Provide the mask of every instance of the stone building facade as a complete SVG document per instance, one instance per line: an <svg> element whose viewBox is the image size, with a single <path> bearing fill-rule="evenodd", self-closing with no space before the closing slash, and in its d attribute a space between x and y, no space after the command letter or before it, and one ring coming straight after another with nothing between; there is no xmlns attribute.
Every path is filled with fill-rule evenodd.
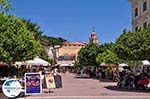
<svg viewBox="0 0 150 99"><path fill-rule="evenodd" d="M131 2L132 12L132 31L134 32L140 29L143 29L150 25L150 0L129 0L130 4Z"/></svg>
<svg viewBox="0 0 150 99"><path fill-rule="evenodd" d="M80 42L64 42L62 45L56 48L55 49L57 64L59 67L67 67L74 66L75 61L78 55L78 51L79 52L81 48L85 47L87 44L88 43ZM94 30L94 28L89 38L89 44L97 44L98 46L98 41L96 33Z"/></svg>
<svg viewBox="0 0 150 99"><path fill-rule="evenodd" d="M61 45L57 52L57 64L61 67L74 66L75 61L77 56L78 56L78 53L80 49L86 46L86 43L80 42L66 42L62 45Z"/></svg>

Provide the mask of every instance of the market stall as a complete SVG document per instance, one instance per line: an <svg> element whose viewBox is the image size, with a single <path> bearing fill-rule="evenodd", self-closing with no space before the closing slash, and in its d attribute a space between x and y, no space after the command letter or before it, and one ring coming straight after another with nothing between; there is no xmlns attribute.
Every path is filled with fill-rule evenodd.
<svg viewBox="0 0 150 99"><path fill-rule="evenodd" d="M104 64L104 63L100 65L101 70L102 78L113 80L115 80L117 73L118 69L118 65L114 64Z"/></svg>

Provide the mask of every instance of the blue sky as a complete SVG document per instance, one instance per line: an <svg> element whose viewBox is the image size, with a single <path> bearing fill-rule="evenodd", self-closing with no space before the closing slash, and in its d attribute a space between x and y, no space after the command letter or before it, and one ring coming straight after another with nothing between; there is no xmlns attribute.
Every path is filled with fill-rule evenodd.
<svg viewBox="0 0 150 99"><path fill-rule="evenodd" d="M123 30L124 29L131 30L131 10L130 3L126 0L12 0L12 4L13 8L12 13L16 15L17 16L27 19L31 19L31 21L37 23L41 26L41 30L45 32L43 33L49 36L59 37L63 37L69 41L77 41L88 42L89 37L93 26L94 28L95 26L95 30L99 39L100 43L110 42L114 42L116 38L118 38L121 34Z"/></svg>

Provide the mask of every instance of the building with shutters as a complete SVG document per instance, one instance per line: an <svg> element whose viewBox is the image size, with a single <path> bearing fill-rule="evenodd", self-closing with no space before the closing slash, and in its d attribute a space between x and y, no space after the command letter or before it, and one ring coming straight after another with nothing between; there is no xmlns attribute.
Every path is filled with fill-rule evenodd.
<svg viewBox="0 0 150 99"><path fill-rule="evenodd" d="M132 31L134 32L140 29L144 29L148 26L150 25L150 0L129 0L130 4L131 2L132 14Z"/></svg>

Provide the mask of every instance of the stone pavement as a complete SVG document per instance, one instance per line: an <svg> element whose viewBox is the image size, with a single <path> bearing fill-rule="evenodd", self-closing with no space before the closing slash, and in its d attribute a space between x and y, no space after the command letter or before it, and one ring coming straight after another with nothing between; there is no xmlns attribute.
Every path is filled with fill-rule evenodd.
<svg viewBox="0 0 150 99"><path fill-rule="evenodd" d="M53 93L44 93L40 95L32 96L27 97L27 99L34 99L38 98L49 99L139 99L150 99L150 91L137 91L133 90L117 89L116 87L116 83L112 82L101 82L97 80L86 78L75 78L75 75L73 74L69 74L69 73L62 76L63 82L63 87L59 89L53 89Z"/></svg>
<svg viewBox="0 0 150 99"><path fill-rule="evenodd" d="M52 89L53 92L51 93L45 93L46 89L44 89L42 94L38 95L29 96L19 99L150 99L150 90L144 91L129 90L125 89L117 89L116 87L116 83L112 82L101 82L97 80L86 78L75 78L75 75L73 74L69 74L69 73L62 76L63 83L63 87L59 89ZM0 98L0 99L4 99L2 98Z"/></svg>

